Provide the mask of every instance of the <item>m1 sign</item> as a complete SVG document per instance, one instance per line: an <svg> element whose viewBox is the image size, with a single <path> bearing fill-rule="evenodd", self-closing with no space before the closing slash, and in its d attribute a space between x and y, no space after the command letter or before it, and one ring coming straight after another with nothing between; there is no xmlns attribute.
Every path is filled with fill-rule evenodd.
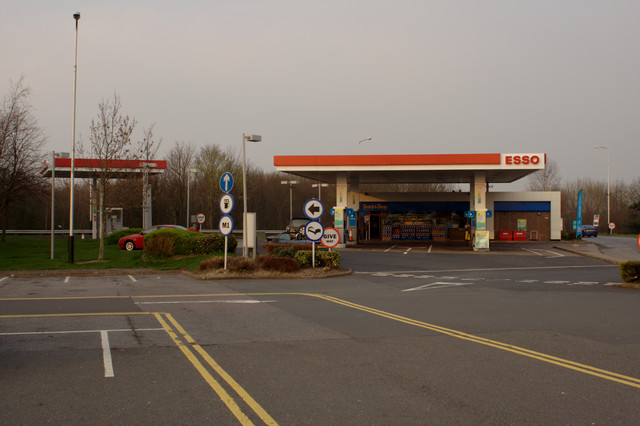
<svg viewBox="0 0 640 426"><path fill-rule="evenodd" d="M526 168L543 169L545 165L545 153L507 153L505 154L501 154L501 165L506 168Z"/></svg>

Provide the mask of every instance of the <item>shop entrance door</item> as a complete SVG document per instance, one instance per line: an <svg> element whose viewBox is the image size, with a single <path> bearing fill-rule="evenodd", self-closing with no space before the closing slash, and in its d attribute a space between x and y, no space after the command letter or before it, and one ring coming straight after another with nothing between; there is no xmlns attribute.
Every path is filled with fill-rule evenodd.
<svg viewBox="0 0 640 426"><path fill-rule="evenodd" d="M370 240L381 240L381 213L370 213Z"/></svg>

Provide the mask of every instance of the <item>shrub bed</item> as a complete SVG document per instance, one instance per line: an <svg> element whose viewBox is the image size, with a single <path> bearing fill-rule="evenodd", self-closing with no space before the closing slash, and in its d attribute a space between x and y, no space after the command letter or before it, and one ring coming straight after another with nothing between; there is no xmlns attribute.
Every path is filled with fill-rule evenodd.
<svg viewBox="0 0 640 426"><path fill-rule="evenodd" d="M105 240L105 243L109 245L113 245L117 244L119 240L123 237L134 234L142 232L143 228L132 228L128 229L125 229L114 232L108 235Z"/></svg>
<svg viewBox="0 0 640 426"><path fill-rule="evenodd" d="M628 261L620 263L620 274L623 282L627 283L640 284L640 261Z"/></svg>
<svg viewBox="0 0 640 426"><path fill-rule="evenodd" d="M330 269L340 269L340 256L338 252L333 251L329 252L325 251L316 251L315 262L315 267L324 267ZM299 250L295 256L295 260L304 268L309 268L313 266L313 252L310 250Z"/></svg>
<svg viewBox="0 0 640 426"><path fill-rule="evenodd" d="M216 252L224 252L224 237L219 234L205 234L189 231L185 231L177 229L163 229L153 232L145 236L144 241L144 253L148 255L168 257L176 255L201 255ZM234 253L237 246L237 240L232 236L228 236L228 253Z"/></svg>
<svg viewBox="0 0 640 426"><path fill-rule="evenodd" d="M271 255L274 250L281 248L291 248L296 251L305 250L312 250L311 244L289 244L273 243L269 243L262 246L264 247L266 255Z"/></svg>
<svg viewBox="0 0 640 426"><path fill-rule="evenodd" d="M262 259L261 265L262 269L272 271L280 272L285 273L289 273L297 271L301 268L300 264L294 259L290 257L285 257L267 256Z"/></svg>

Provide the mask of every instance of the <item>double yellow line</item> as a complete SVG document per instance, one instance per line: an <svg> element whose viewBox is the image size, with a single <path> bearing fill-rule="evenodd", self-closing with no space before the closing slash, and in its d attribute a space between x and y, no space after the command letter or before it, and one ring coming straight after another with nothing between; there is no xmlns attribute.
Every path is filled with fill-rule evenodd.
<svg viewBox="0 0 640 426"><path fill-rule="evenodd" d="M221 400L242 425L253 425L252 421L242 410L235 401L218 381L212 375L193 352L194 349L202 358L236 393L254 412L266 425L277 425L277 423L234 379L194 340L170 314L166 313L153 313L155 317L167 333L178 347L209 385L214 390Z"/></svg>
<svg viewBox="0 0 640 426"><path fill-rule="evenodd" d="M501 342L434 325L361 305L350 302L330 296L316 294L312 296L351 308L418 327L430 330L460 339L480 344L535 359L569 369L619 383L637 388L640 388L640 379L605 370L557 357Z"/></svg>

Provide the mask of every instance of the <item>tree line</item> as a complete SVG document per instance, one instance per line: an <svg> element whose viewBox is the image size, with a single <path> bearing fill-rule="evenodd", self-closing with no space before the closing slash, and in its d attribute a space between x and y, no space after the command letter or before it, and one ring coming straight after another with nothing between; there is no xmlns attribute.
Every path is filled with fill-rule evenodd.
<svg viewBox="0 0 640 426"><path fill-rule="evenodd" d="M44 151L46 138L29 103L30 92L22 78L12 85L0 108L0 221L3 242L7 229L49 229L51 222L50 204L52 184L39 173L43 163L52 153ZM212 144L198 147L189 142L176 141L165 156L167 167L163 174L148 178L151 190L153 223L192 226L191 216L203 212L207 218L204 228L215 229L221 216L218 202L223 193L218 184L223 172L233 173L235 184L232 192L236 207L231 214L235 224L242 224L242 160L237 150ZM158 160L157 153L162 141L154 138L153 125L143 130L142 139L136 140L133 135L138 121L124 112L119 96L114 93L113 98L99 102L97 116L91 123L89 145L79 148L79 155L105 160L117 158L128 159ZM578 190L583 189L583 223L590 223L593 215L600 214L600 232L606 231L607 183L589 179L578 179L562 182L556 162L550 161L545 170L533 174L529 179L530 190L557 190L562 192L562 213L565 230L571 228L571 222L576 216ZM290 175L262 170L249 160L246 166L248 211L257 212L257 228L262 229L283 229L289 221L290 201L290 187L281 181L292 179ZM130 179L115 179L116 171L105 169L97 170L100 198L97 202L103 223L109 219L108 207L123 208L125 227L142 227L146 206L143 201L144 173ZM616 233L640 233L640 177L628 184L617 180L610 188L610 217L616 224ZM90 183L79 178L74 185L74 229L91 229L90 195ZM62 229L69 229L69 179L57 179L55 190L55 225ZM296 177L298 183L291 189L293 217L302 216L302 206L306 200L318 197L317 181ZM369 186L368 191L456 191L457 185L404 185ZM335 185L321 188L321 198L328 211L335 204ZM323 217L326 226L331 222L328 212Z"/></svg>

